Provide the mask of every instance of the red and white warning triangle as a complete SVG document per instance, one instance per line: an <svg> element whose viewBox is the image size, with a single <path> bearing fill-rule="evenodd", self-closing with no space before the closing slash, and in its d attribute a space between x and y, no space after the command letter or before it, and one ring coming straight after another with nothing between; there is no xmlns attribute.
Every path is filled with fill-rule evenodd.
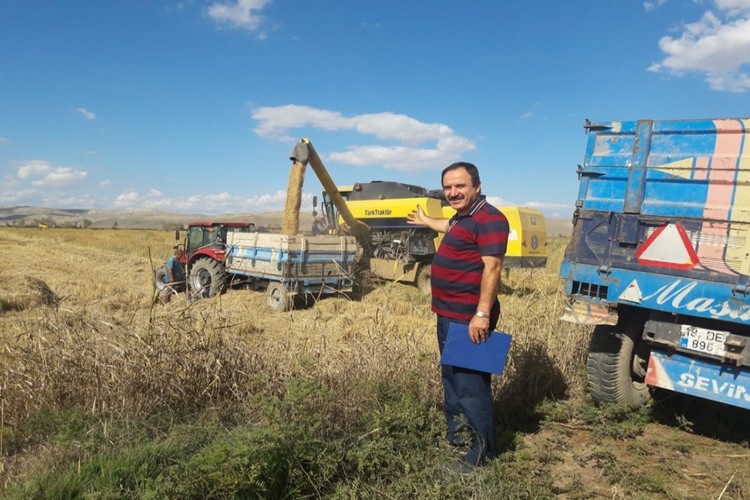
<svg viewBox="0 0 750 500"><path fill-rule="evenodd" d="M643 299L641 290L636 280L634 279L623 292L619 295L619 299L628 301L636 303L641 303Z"/></svg>
<svg viewBox="0 0 750 500"><path fill-rule="evenodd" d="M700 261L684 227L680 224L669 223L656 229L636 250L635 255L637 260L640 264L676 269L691 269Z"/></svg>

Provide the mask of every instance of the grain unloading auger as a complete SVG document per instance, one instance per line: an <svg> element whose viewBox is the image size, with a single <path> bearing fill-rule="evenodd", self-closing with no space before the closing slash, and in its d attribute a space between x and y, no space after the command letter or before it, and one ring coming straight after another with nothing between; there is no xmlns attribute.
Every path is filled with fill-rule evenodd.
<svg viewBox="0 0 750 500"><path fill-rule="evenodd" d="M360 192L345 191L343 195L332 179L309 139L302 139L296 145L290 157L293 163L289 179L287 201L282 232L290 234L298 231L302 187L306 165L310 164L324 189L323 209L332 233L354 235L363 249L360 264L380 278L416 284L424 292L429 293L430 264L439 240L437 234L428 228L406 224L406 217L418 204L432 217L443 217L439 199L422 195L415 197L416 192L389 191L367 200L355 200ZM397 183L382 183L386 185L409 186Z"/></svg>

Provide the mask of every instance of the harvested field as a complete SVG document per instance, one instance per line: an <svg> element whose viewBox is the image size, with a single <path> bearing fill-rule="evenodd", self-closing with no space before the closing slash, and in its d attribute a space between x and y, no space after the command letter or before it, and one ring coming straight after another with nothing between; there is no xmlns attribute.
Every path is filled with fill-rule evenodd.
<svg viewBox="0 0 750 500"><path fill-rule="evenodd" d="M211 299L189 302L182 293L164 305L156 300L151 280L152 269L168 256L174 241L172 232L139 230L0 229L0 278L5 285L0 292L0 375L2 486L9 495L50 493L57 473L72 481L84 475L80 464L111 455L136 438L162 444L182 428L214 419L221 423L217 432L233 436L251 422L255 430L273 416L312 438L346 443L347 453L359 453L356 458L315 457L317 474L326 469L326 480L305 479L309 497L409 496L406 491L419 491L422 498L496 498L501 491L511 497L640 498L747 498L750 494L750 453L747 435L739 437L727 418L747 418L746 414L704 405L659 404L640 412L594 408L583 391L588 331L559 321L563 299L557 274L565 239L553 239L548 269L512 271L504 281L502 329L515 335L505 376L494 379L499 435L506 453L471 480L444 477L435 486L434 471L449 451L424 447L441 433L439 368L429 299L410 286L388 283L376 285L360 300L329 298L287 313L270 313L263 292L236 288ZM193 484L189 492L169 482L182 472L166 465L147 476L161 478L158 486L143 480L135 490L107 490L112 496L136 497L157 491L169 496L200 496L201 485ZM262 490L224 490L221 497L248 491L269 499L282 490ZM408 432L403 439L391 443L385 430ZM376 454L381 463L377 474L366 467ZM109 487L107 481L79 491L83 494ZM179 451L187 468L194 450ZM310 423L311 416L321 414L327 419ZM408 427L422 421L419 432ZM82 429L67 421L70 414ZM204 480L218 488L216 478Z"/></svg>

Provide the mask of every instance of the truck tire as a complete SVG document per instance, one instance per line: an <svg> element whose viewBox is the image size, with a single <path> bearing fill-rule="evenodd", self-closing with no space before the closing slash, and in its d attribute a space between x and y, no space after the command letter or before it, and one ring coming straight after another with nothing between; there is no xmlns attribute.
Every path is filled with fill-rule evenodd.
<svg viewBox="0 0 750 500"><path fill-rule="evenodd" d="M431 264L420 264L415 280L415 285L422 294L427 295L431 295Z"/></svg>
<svg viewBox="0 0 750 500"><path fill-rule="evenodd" d="M165 289L168 285L166 281L167 273L165 266L161 266L154 271L154 285L157 291L161 291Z"/></svg>
<svg viewBox="0 0 750 500"><path fill-rule="evenodd" d="M595 327L590 344L587 362L587 387L590 394L597 403L606 404L622 404L634 408L640 407L651 399L651 393L645 382L646 366L648 359L648 348L641 338L642 324L637 322L622 326L599 325Z"/></svg>
<svg viewBox="0 0 750 500"><path fill-rule="evenodd" d="M284 312L291 309L292 301L288 292L282 283L276 282L271 282L266 290L267 302L270 309L276 312Z"/></svg>
<svg viewBox="0 0 750 500"><path fill-rule="evenodd" d="M196 298L201 298L212 297L221 292L225 282L225 275L223 267L221 263L209 258L200 258L190 267L190 278L189 276L191 290Z"/></svg>

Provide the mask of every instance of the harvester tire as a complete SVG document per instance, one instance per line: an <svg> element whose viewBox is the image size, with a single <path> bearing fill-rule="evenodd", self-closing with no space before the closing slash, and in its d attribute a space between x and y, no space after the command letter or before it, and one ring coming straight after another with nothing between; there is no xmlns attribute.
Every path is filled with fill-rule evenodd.
<svg viewBox="0 0 750 500"><path fill-rule="evenodd" d="M222 291L225 281L225 275L223 267L221 263L209 258L200 258L190 267L190 286L192 294L196 298L201 298L212 297Z"/></svg>
<svg viewBox="0 0 750 500"><path fill-rule="evenodd" d="M642 406L651 399L651 392L645 382L646 366L649 355L648 347L640 337L643 325L636 322L621 326L599 325L595 327L590 343L587 364L587 388L594 401L601 404L623 404L633 409Z"/></svg>
<svg viewBox="0 0 750 500"><path fill-rule="evenodd" d="M276 282L271 282L266 290L267 302L268 305L271 310L277 312L284 312L290 310L292 305L292 300L288 292L282 283Z"/></svg>
<svg viewBox="0 0 750 500"><path fill-rule="evenodd" d="M421 264L416 275L415 284L418 289L422 294L427 295L431 295L431 264Z"/></svg>

